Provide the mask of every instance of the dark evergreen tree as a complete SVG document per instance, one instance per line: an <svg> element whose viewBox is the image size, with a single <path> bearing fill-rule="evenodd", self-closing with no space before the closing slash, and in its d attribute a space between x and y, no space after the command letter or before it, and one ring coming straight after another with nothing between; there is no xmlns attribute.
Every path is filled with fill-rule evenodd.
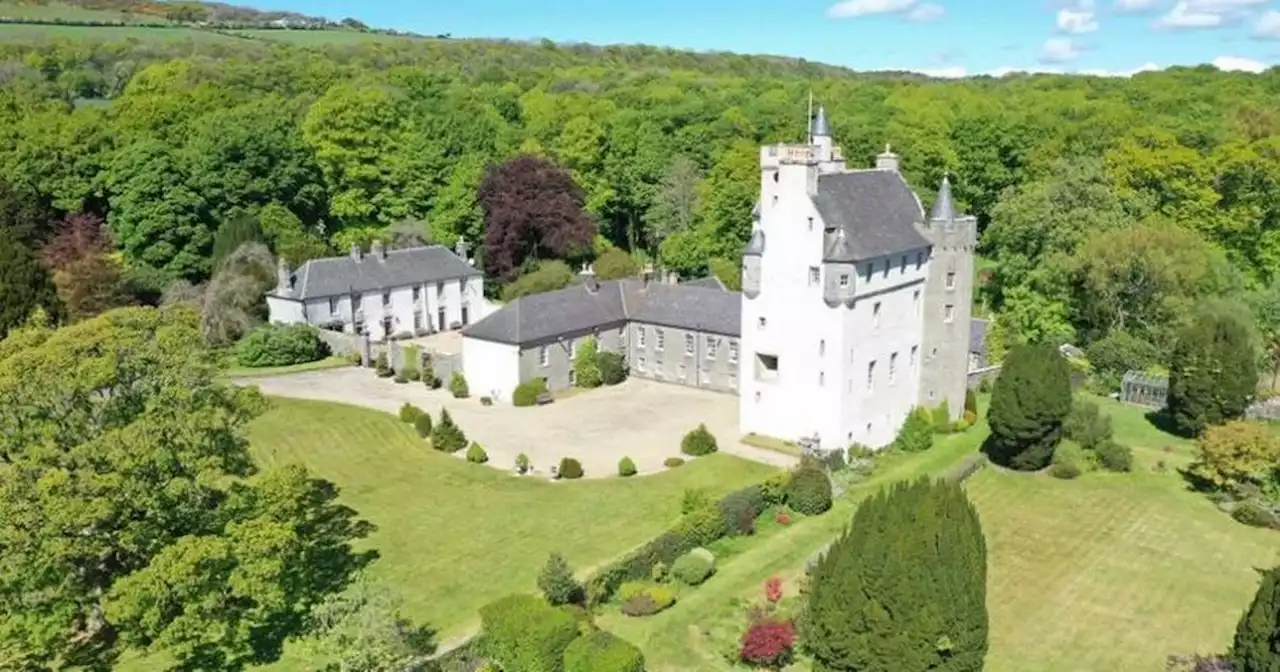
<svg viewBox="0 0 1280 672"><path fill-rule="evenodd" d="M212 261L215 269L220 262L228 257L246 243L255 242L265 242L265 237L260 224L256 217L246 215L232 218L220 225L215 233L213 243Z"/></svg>
<svg viewBox="0 0 1280 672"><path fill-rule="evenodd" d="M1242 617L1238 625L1231 653L1231 658L1235 672L1280 672L1280 566L1263 573L1261 583L1253 601Z"/></svg>
<svg viewBox="0 0 1280 672"><path fill-rule="evenodd" d="M988 645L988 619L986 605L986 546L977 513L959 486L941 481L924 480L896 485L872 497L859 507L849 527L814 568L806 593L807 611L802 623L802 642L815 659L815 672L919 672L930 671L963 672L982 669Z"/></svg>
<svg viewBox="0 0 1280 672"><path fill-rule="evenodd" d="M468 441L463 431L455 424L447 410L443 409L441 413L439 422L434 425L431 432L431 439L433 448L440 451L454 453L468 446Z"/></svg>
<svg viewBox="0 0 1280 672"><path fill-rule="evenodd" d="M0 234L7 232L15 237L17 241L31 248L39 247L41 241L46 239L51 232L51 225L56 215L44 198L40 197L34 190L24 185L7 183L0 180Z"/></svg>
<svg viewBox="0 0 1280 672"><path fill-rule="evenodd" d="M0 231L0 339L4 338L10 330L25 323L37 307L43 308L54 317L60 316L61 309L53 283L47 270L34 256L30 249L23 245L11 231Z"/></svg>
<svg viewBox="0 0 1280 672"><path fill-rule="evenodd" d="M583 599L583 590L581 585L575 578L571 568L563 556L558 553L552 553L543 567L537 579L537 585L549 604L558 605L577 603Z"/></svg>
<svg viewBox="0 0 1280 672"><path fill-rule="evenodd" d="M1036 470L1048 465L1063 434L1063 424L1072 406L1069 363L1052 347L1047 345L1022 345L1011 350L996 381L988 414L991 433L983 449L996 463L1021 470Z"/></svg>
<svg viewBox="0 0 1280 672"><path fill-rule="evenodd" d="M1168 395L1168 409L1176 428L1187 435L1197 435L1207 427L1241 417L1252 400L1258 378L1255 356L1248 325L1235 315L1223 310L1205 310L1180 332L1172 356Z"/></svg>

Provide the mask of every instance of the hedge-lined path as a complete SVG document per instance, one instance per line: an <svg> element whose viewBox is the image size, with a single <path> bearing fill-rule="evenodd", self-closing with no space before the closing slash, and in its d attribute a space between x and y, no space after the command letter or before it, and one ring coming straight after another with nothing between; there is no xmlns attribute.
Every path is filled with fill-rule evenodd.
<svg viewBox="0 0 1280 672"><path fill-rule="evenodd" d="M478 398L454 399L446 389L429 390L421 383L396 384L392 380L379 378L369 369L345 368L288 375L233 379L237 384L258 386L265 395L347 403L395 414L405 402L419 406L438 420L441 409L446 409L470 439L479 443L488 452L490 467L511 471L520 452L529 455L536 470L544 475L565 456L581 460L587 478L617 477L617 464L623 456L632 458L641 474L663 471L665 458L680 456L680 440L686 432L704 422L716 437L721 451L784 469L797 463L796 457L740 443L737 422L738 400L735 396L633 378L618 386L601 388L573 395L546 406L521 408L505 405L483 406Z"/></svg>

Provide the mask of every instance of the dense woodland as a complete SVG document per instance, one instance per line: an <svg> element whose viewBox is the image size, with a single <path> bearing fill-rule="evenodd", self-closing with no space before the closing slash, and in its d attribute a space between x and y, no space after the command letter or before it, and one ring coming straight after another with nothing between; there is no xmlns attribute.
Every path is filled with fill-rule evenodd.
<svg viewBox="0 0 1280 672"><path fill-rule="evenodd" d="M713 271L732 279L750 227L760 144L803 140L809 91L828 108L835 135L853 164L868 165L887 142L902 156L903 172L927 202L947 172L962 206L979 217L984 271L983 304L1000 317L995 342L1019 340L1114 344L1125 366L1158 366L1188 308L1215 297L1252 310L1264 337L1280 322L1280 113L1275 111L1280 73L1228 73L1205 67L1109 78L1040 75L941 81L910 75L868 75L789 59L681 52L647 47L591 47L452 40L311 49L246 42L239 48L190 43L0 45L0 174L10 239L0 251L12 259L34 259L74 215L102 217L113 249L104 256L122 276L124 301L153 299L175 279L199 285L210 280L215 234L230 221L256 218L272 251L295 263L417 226L423 239L451 245L461 235L474 242L492 280L505 282L551 258L581 264L615 246L688 275ZM481 187L503 167L507 194ZM521 211L498 218L485 194ZM583 246L583 216L557 209L580 207L595 241ZM27 297L52 296L51 283L22 289ZM22 320L21 310L7 308L5 329Z"/></svg>

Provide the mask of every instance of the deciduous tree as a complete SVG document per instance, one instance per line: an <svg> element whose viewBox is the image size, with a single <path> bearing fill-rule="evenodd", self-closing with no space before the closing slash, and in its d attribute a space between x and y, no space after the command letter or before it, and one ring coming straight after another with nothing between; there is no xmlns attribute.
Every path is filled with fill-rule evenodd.
<svg viewBox="0 0 1280 672"><path fill-rule="evenodd" d="M514 279L520 267L530 259L579 258L589 250L596 233L596 226L583 210L584 193L567 172L547 159L535 156L521 155L489 168L479 192L479 199L485 218L484 264L488 274L504 282Z"/></svg>

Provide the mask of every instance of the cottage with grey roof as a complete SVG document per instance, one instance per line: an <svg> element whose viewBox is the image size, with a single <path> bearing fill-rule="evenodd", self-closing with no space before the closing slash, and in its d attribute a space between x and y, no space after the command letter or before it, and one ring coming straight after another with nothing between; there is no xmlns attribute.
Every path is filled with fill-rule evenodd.
<svg viewBox="0 0 1280 672"><path fill-rule="evenodd" d="M293 270L281 259L277 286L266 296L272 323L305 323L332 330L366 336L373 341L383 341L389 338L417 336L464 327L487 316L495 309L483 296L483 274L466 259L467 244L461 239L453 250L438 245L389 250L375 241L367 254L354 245L348 255L310 260Z"/></svg>

